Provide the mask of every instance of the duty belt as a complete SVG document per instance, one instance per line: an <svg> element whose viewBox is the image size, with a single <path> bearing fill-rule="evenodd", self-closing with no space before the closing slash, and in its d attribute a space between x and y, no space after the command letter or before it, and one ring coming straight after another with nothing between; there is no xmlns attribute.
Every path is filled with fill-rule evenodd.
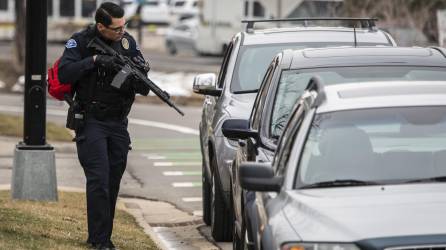
<svg viewBox="0 0 446 250"><path fill-rule="evenodd" d="M92 102L91 104L87 105L86 104L86 108L87 116L90 116L96 119L101 121L108 120L118 120L120 121L125 119L128 114L129 109L124 106L126 105L107 104L99 102Z"/></svg>

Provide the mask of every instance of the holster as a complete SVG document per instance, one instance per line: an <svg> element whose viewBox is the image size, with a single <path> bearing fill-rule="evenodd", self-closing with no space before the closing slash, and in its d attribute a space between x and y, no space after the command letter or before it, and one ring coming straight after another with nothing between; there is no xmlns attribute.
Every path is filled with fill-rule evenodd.
<svg viewBox="0 0 446 250"><path fill-rule="evenodd" d="M68 128L75 131L77 133L81 131L85 125L86 114L77 101L76 101L69 107L67 116L66 127Z"/></svg>

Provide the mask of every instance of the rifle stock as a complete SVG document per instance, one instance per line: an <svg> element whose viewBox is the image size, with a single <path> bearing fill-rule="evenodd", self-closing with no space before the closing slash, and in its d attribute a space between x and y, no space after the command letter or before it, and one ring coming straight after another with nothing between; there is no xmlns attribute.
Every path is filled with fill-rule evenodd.
<svg viewBox="0 0 446 250"><path fill-rule="evenodd" d="M143 83L141 86L137 86L142 94L146 95L151 91L157 96L164 102L174 109L180 114L184 117L184 113L170 100L170 95L165 91L160 88L154 83L145 75L139 70L139 66L129 58L122 55L117 52L112 48L96 37L91 40L87 46L88 48L92 48L101 53L109 55L114 56L117 61L121 66L120 72L117 74L113 80L112 85L119 88L127 78L129 74L133 75L136 79Z"/></svg>

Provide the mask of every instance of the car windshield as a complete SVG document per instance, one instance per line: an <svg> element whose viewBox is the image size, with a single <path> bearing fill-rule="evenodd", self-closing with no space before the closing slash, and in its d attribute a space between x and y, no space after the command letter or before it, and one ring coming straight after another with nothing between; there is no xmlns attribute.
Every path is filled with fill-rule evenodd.
<svg viewBox="0 0 446 250"><path fill-rule="evenodd" d="M323 43L319 42L317 43L302 43L272 44L250 45L242 46L239 53L233 75L230 88L232 93L247 92L255 90L259 88L268 67L271 62L276 55L283 50L288 49L293 49L316 48L332 46L351 46L351 43L335 42L329 42ZM368 43L361 43L365 46Z"/></svg>
<svg viewBox="0 0 446 250"><path fill-rule="evenodd" d="M421 67L381 66L377 67L371 66L365 67L344 67L322 68L302 70L288 70L282 72L274 102L273 111L271 115L270 130L272 137L278 138L282 133L287 121L292 108L308 83L310 78L316 75L320 76L323 80L325 85L356 82L381 81L441 81L446 79L446 72L445 68L439 67Z"/></svg>
<svg viewBox="0 0 446 250"><path fill-rule="evenodd" d="M436 107L405 107L370 109L330 112L316 115L313 122L301 156L296 182L298 188L330 183L345 184L377 183L386 184L396 184L418 180L425 178L432 180L441 181L446 174L446 106Z"/></svg>

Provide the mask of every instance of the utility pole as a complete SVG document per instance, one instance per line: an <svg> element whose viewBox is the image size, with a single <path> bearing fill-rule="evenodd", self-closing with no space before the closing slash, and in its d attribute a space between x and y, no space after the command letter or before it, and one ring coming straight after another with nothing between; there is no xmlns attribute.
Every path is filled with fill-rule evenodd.
<svg viewBox="0 0 446 250"><path fill-rule="evenodd" d="M138 0L138 6L136 11L137 25L137 38L139 46L142 47L143 39L143 31L142 33L143 26L143 22L141 14L142 12L143 5L145 4L145 0Z"/></svg>
<svg viewBox="0 0 446 250"><path fill-rule="evenodd" d="M54 148L46 143L46 85L47 23L47 0L26 0L26 38L25 61L25 81L24 104L24 131L23 142L19 142L15 147L12 181L12 199L35 200L57 200L57 189L55 165L55 155Z"/></svg>

